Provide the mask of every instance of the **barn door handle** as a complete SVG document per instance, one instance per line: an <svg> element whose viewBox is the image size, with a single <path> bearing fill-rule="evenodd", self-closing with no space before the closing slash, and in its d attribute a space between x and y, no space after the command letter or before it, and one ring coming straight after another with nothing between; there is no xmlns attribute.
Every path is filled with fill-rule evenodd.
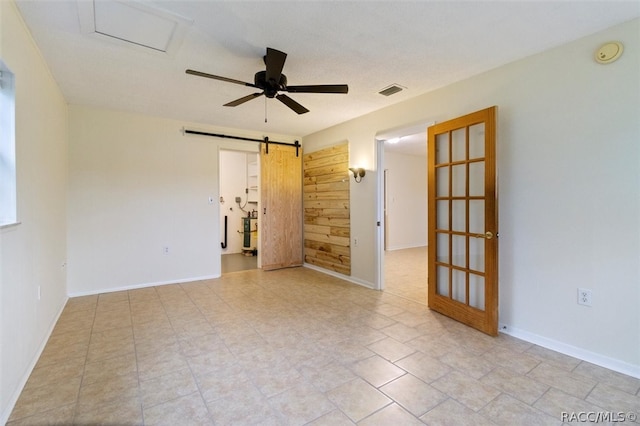
<svg viewBox="0 0 640 426"><path fill-rule="evenodd" d="M263 208L263 214L266 214L266 208Z"/></svg>

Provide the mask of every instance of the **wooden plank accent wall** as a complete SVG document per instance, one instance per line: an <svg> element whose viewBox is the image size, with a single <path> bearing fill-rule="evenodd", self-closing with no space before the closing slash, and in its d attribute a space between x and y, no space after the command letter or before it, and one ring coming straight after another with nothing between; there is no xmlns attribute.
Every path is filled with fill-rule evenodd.
<svg viewBox="0 0 640 426"><path fill-rule="evenodd" d="M350 211L349 202L350 198L348 161L349 163L348 144L346 143L303 155L304 184L303 188L304 220L304 257L306 263L347 275L351 275L350 228Z"/></svg>

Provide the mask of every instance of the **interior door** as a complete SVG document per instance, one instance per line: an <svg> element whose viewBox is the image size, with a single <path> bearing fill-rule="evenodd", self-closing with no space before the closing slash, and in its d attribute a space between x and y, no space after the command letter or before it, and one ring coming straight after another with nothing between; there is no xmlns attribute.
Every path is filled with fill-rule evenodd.
<svg viewBox="0 0 640 426"><path fill-rule="evenodd" d="M262 269L269 270L303 265L302 218L302 152L300 147L262 143L260 157L261 182L260 180L262 214L261 227L258 231L261 239L261 251Z"/></svg>
<svg viewBox="0 0 640 426"><path fill-rule="evenodd" d="M498 318L498 230L495 140L496 130L496 106L428 127L428 306L434 310L491 335L497 335Z"/></svg>

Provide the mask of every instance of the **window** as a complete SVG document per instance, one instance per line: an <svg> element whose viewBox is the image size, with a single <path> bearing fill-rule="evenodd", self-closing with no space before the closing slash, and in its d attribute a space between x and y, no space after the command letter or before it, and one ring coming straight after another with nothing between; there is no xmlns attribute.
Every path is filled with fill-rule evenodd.
<svg viewBox="0 0 640 426"><path fill-rule="evenodd" d="M15 83L13 74L1 59L0 62L0 227L6 225L15 224L17 220L16 193L16 172L15 149Z"/></svg>

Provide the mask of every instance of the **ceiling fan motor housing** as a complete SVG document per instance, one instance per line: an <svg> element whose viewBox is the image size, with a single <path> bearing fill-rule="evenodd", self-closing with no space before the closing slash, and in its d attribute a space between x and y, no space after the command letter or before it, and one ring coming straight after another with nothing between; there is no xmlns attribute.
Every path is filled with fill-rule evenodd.
<svg viewBox="0 0 640 426"><path fill-rule="evenodd" d="M279 90L286 90L287 79L284 74L280 74L279 82L276 83L274 80L268 81L266 79L266 71L260 71L255 74L254 79L254 84L259 88L264 90L265 94L268 98L274 98Z"/></svg>

